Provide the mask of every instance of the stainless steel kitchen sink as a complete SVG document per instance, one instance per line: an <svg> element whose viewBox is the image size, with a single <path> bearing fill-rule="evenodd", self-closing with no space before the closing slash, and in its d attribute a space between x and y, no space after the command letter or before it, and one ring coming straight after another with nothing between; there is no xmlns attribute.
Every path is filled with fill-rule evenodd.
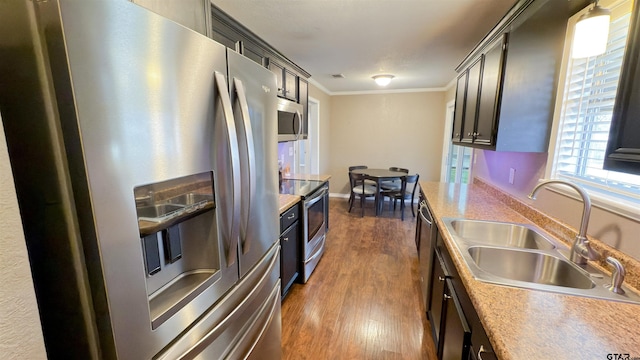
<svg viewBox="0 0 640 360"><path fill-rule="evenodd" d="M640 303L640 297L630 290L622 294L613 293L605 287L611 283L611 277L590 264L579 266L569 260L569 248L563 243L552 238L533 225L455 218L442 218L446 228L442 229L450 234L466 265L474 278L480 281L501 285L538 290L631 303Z"/></svg>
<svg viewBox="0 0 640 360"><path fill-rule="evenodd" d="M475 241L483 244L510 247L537 249L554 249L556 246L546 237L537 230L531 226L520 224L489 221L482 221L463 219L458 219L450 222L451 227L457 236Z"/></svg>
<svg viewBox="0 0 640 360"><path fill-rule="evenodd" d="M478 267L488 273L505 279L533 283L559 286L582 289L591 289L596 285L590 278L589 273L556 256L542 253L510 249L479 246L474 246L467 248L471 258Z"/></svg>

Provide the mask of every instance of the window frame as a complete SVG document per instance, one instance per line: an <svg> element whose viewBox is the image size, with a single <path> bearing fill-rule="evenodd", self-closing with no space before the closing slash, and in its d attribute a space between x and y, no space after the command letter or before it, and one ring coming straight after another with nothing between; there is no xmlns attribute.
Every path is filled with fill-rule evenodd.
<svg viewBox="0 0 640 360"><path fill-rule="evenodd" d="M545 178L559 178L555 175L556 167L556 153L558 150L558 142L559 131L562 114L566 80L569 63L571 56L571 42L573 38L574 28L578 18L583 14L587 12L593 5L589 5L569 19L565 39L565 43L563 51L563 56L559 74L552 128L551 131ZM640 203L640 199L634 199L626 197L622 200L620 196L612 196L607 194L607 191L596 189L588 186L584 186L586 191L589 193L593 206L600 208L607 211L636 221L640 221L640 213L638 210ZM633 4L633 0L602 0L598 3L603 7L611 9L620 6L627 7L630 13ZM553 185L548 187L551 191L579 200L579 197L570 189L561 185ZM572 179L573 182L584 185L579 179Z"/></svg>

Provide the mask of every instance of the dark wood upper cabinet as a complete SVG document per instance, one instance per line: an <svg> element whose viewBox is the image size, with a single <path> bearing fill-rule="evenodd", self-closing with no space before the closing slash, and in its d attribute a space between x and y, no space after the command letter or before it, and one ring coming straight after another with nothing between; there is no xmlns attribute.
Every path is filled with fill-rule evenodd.
<svg viewBox="0 0 640 360"><path fill-rule="evenodd" d="M477 115L477 119L476 134L474 142L481 145L492 146L495 144L497 121L499 117L499 107L501 96L504 63L507 45L508 34L505 34L492 44L488 49L484 56L482 77Z"/></svg>
<svg viewBox="0 0 640 360"><path fill-rule="evenodd" d="M303 109L303 118L307 120L309 112L308 107L308 83L305 79L301 78L298 78L298 102L302 105Z"/></svg>
<svg viewBox="0 0 640 360"><path fill-rule="evenodd" d="M456 110L458 110L459 93L465 93L464 103L466 107L462 118L462 125L455 123L461 120L458 116L454 116L454 129L460 126L464 129L460 144L490 150L520 152L548 152L549 137L554 115L556 94L568 18L588 4L587 0L564 1L546 0L520 0L464 60L456 70L461 74L468 71L470 77L463 92L458 89L456 99ZM478 62L482 63L479 80L471 74ZM472 125L468 118L476 119Z"/></svg>
<svg viewBox="0 0 640 360"><path fill-rule="evenodd" d="M640 6L637 0L634 5L627 43L615 102L613 111L612 120L604 164L604 169L636 174L640 174L640 64L638 60L640 56Z"/></svg>
<svg viewBox="0 0 640 360"><path fill-rule="evenodd" d="M285 70L283 66L280 64L274 61L269 61L268 68L276 75L277 87L277 95L281 97L284 97L285 91L284 74Z"/></svg>
<svg viewBox="0 0 640 360"><path fill-rule="evenodd" d="M480 56L470 67L468 70L468 75L464 111L464 119L462 127L462 143L471 143L474 141L476 130L475 131L477 113L477 109L479 94L479 89L481 78L483 56Z"/></svg>
<svg viewBox="0 0 640 360"><path fill-rule="evenodd" d="M454 120L452 134L452 142L460 142L462 137L462 129L465 111L466 83L467 85L468 71L466 70L460 74L457 79L456 96L454 111Z"/></svg>
<svg viewBox="0 0 640 360"><path fill-rule="evenodd" d="M285 69L284 76L284 97L294 101L298 101L298 76L290 70Z"/></svg>

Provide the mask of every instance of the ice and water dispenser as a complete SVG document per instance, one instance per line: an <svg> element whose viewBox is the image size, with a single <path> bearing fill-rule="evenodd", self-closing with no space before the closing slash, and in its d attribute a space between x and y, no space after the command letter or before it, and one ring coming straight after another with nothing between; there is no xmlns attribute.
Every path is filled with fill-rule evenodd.
<svg viewBox="0 0 640 360"><path fill-rule="evenodd" d="M146 273L146 282L152 329L156 328L200 294L220 277L220 259L215 212L213 172L205 172L175 179L135 187L134 192L142 252Z"/></svg>

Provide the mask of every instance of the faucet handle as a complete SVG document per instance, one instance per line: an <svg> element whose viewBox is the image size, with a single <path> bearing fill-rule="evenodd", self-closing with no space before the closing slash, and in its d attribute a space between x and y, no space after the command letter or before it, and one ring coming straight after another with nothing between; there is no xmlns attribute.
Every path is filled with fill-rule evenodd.
<svg viewBox="0 0 640 360"><path fill-rule="evenodd" d="M616 259L612 257L607 257L606 262L614 267L614 271L612 275L612 281L610 285L606 286L609 290L615 293L619 294L623 294L626 292L621 288L626 272L623 265Z"/></svg>

